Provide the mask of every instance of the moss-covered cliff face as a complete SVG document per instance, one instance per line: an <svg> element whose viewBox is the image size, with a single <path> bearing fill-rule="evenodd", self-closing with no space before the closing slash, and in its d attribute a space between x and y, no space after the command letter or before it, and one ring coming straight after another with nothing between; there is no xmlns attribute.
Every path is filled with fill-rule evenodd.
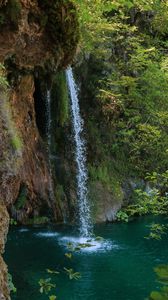
<svg viewBox="0 0 168 300"><path fill-rule="evenodd" d="M42 80L50 84L52 75L59 69L66 67L72 60L76 52L79 36L78 23L75 9L71 1L63 1L11 0L1 0L0 5L0 63L4 64L6 70L5 74L8 80L9 84L8 88L4 87L2 82L0 89L0 142L1 146L0 153L0 234L2 246L0 249L0 253L2 253L8 226L8 216L6 207L12 218L21 223L34 222L36 219L38 222L45 221L47 215L59 219L59 206L51 202L49 198L50 175L47 149L38 125L37 121L40 117L40 113L46 109L46 107L39 108L41 104L39 102L35 108L35 97L38 93L37 89L36 81ZM9 297L7 286L7 270L1 256L0 259L0 299L8 299ZM4 209L1 215L1 207ZM41 219L42 215L46 217Z"/></svg>

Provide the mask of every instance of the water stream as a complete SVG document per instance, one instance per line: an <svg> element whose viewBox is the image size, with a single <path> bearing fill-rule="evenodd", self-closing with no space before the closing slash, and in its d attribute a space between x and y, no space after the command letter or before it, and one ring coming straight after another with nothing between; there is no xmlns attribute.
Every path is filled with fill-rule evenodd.
<svg viewBox="0 0 168 300"><path fill-rule="evenodd" d="M80 111L78 95L78 89L73 76L72 68L68 68L66 72L67 81L71 102L71 116L73 131L73 135L75 146L75 158L77 166L77 176L76 174L77 184L78 205L79 211L79 221L80 235L84 237L90 236L92 231L92 226L90 214L90 206L88 198L88 194L87 185L88 174L86 164L86 148L85 141L83 137L83 125L84 123L82 117L81 119Z"/></svg>
<svg viewBox="0 0 168 300"><path fill-rule="evenodd" d="M48 149L49 167L50 178L49 183L49 195L51 202L54 202L55 200L53 184L52 175L52 170L51 159L52 161L51 148L52 139L51 130L51 91L49 90L47 90L46 98L47 100L47 122L46 126L47 142Z"/></svg>

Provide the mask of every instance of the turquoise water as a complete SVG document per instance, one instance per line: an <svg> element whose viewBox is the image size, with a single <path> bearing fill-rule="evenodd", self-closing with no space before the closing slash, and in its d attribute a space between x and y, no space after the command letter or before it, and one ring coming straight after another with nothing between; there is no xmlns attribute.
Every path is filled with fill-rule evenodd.
<svg viewBox="0 0 168 300"><path fill-rule="evenodd" d="M5 256L6 261L9 267L9 271L13 276L13 280L17 288L17 294L12 297L13 300L46 300L48 297L39 293L39 289L38 282L40 278L47 278L48 276L45 270L48 268L61 271L64 267L71 268L81 273L82 277L79 281L69 280L66 274L62 272L54 277L57 285L53 293L57 294L59 300L142 300L149 295L152 290L160 288L152 268L160 264L168 264L168 237L166 234L161 241L156 241L144 239L150 229L147 226L154 220L151 216L147 218L141 218L128 224L109 224L99 225L95 227L95 234L104 237L104 242L97 242L96 246L74 253L72 260L67 259L64 255L67 251L65 246L67 241L71 240L75 241L76 235L72 227L65 226L45 227L32 227L12 228L9 233ZM160 223L168 223L167 220L159 218Z"/></svg>

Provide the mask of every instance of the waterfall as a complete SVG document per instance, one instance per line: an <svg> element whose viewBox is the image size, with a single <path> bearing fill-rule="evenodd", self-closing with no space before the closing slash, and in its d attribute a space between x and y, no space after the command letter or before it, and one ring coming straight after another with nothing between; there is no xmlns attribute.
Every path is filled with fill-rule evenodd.
<svg viewBox="0 0 168 300"><path fill-rule="evenodd" d="M51 201L54 202L55 200L54 190L53 186L52 173L51 158L52 160L51 149L51 117L51 91L49 90L47 90L46 98L47 102L47 122L46 126L47 142L48 149L49 165L50 180L49 181L49 196Z"/></svg>
<svg viewBox="0 0 168 300"><path fill-rule="evenodd" d="M75 158L77 166L77 173L76 177L77 181L77 192L78 200L79 218L80 234L86 237L90 235L92 230L92 226L90 214L90 207L88 199L88 195L87 184L88 174L86 164L86 150L85 141L82 136L83 130L83 121L80 115L80 111L79 104L77 88L73 75L72 68L68 68L66 72L67 83L69 91L71 103L71 115L74 141L75 145Z"/></svg>
<svg viewBox="0 0 168 300"><path fill-rule="evenodd" d="M51 159L51 91L49 90L47 90L47 96L46 94L47 102L47 123L46 127L47 139L48 147L49 159L49 163Z"/></svg>

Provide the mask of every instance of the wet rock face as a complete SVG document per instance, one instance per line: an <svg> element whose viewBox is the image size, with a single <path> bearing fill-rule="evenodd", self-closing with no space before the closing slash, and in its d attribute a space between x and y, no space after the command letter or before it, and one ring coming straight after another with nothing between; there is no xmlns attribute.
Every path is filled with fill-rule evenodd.
<svg viewBox="0 0 168 300"><path fill-rule="evenodd" d="M0 0L0 12L2 17L0 21L0 44L2 45L0 49L0 62L5 64L8 78L11 86L8 92L0 91L0 140L1 144L0 155L2 162L0 166L0 196L10 211L22 222L27 217L37 215L46 201L46 206L50 206L48 199L49 195L48 187L49 183L48 159L44 144L40 137L36 122L34 97L33 97L35 89L34 80L34 75L37 69L41 68L46 73L67 66L72 59L76 51L78 40L78 23L74 7L71 1L62 1L12 0ZM25 195L16 203L16 201L22 191L22 186L26 190ZM18 207L21 212L17 215Z"/></svg>
<svg viewBox="0 0 168 300"><path fill-rule="evenodd" d="M19 0L0 0L0 62L5 65L10 85L7 91L0 87L0 299L9 299L7 284L7 269L1 255L3 251L9 220L8 214L6 208L12 217L16 218L21 223L25 223L27 219L36 217L47 214L51 207L49 200L49 188L50 174L48 164L48 156L44 142L40 136L36 121L36 116L34 98L35 87L34 80L37 70L41 70L46 74L50 73L67 66L72 60L76 51L78 40L78 24L72 3L68 0L55 1ZM52 215L57 216L57 212L54 211ZM73 24L73 31L66 30L71 28ZM40 4L45 2L45 7Z"/></svg>
<svg viewBox="0 0 168 300"><path fill-rule="evenodd" d="M33 96L34 90L34 80L32 75L26 75L22 76L17 86L6 94L5 93L1 95L1 119L0 117L1 131L0 138L2 147L0 153L3 162L0 169L1 179L0 197L1 197L11 213L18 221L23 222L29 217L40 214L41 207L45 205L50 206L48 199L49 174L48 167L48 158L37 128L35 119L34 100ZM25 190L23 195L22 186ZM17 203L20 193L22 193Z"/></svg>

